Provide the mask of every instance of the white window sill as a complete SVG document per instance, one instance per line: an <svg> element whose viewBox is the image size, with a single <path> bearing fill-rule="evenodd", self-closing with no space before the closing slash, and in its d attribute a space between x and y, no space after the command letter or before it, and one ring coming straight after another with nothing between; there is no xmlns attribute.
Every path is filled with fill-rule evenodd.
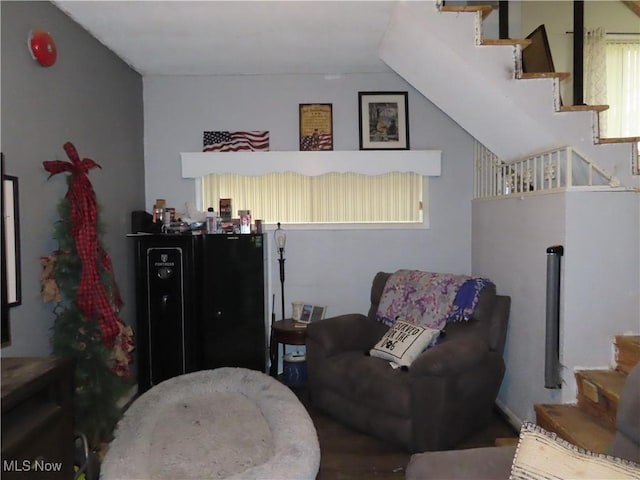
<svg viewBox="0 0 640 480"><path fill-rule="evenodd" d="M429 228L428 220L421 223L405 223L401 222L393 223L315 223L281 224L282 228L287 231L330 231L363 230L424 230ZM278 226L270 223L265 226L263 223L263 233L272 233Z"/></svg>

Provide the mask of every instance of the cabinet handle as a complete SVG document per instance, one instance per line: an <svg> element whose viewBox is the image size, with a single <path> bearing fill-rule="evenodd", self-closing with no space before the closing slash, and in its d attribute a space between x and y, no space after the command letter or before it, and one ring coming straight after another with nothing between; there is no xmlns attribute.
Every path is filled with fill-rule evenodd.
<svg viewBox="0 0 640 480"><path fill-rule="evenodd" d="M161 307L163 312L166 312L168 300L168 294L166 294L162 296L161 303Z"/></svg>

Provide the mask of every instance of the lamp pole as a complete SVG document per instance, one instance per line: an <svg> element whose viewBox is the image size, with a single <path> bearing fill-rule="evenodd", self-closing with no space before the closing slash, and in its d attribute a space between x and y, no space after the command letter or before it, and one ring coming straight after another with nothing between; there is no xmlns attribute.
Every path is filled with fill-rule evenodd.
<svg viewBox="0 0 640 480"><path fill-rule="evenodd" d="M274 233L276 243L279 253L280 278L281 286L281 304L282 320L286 319L285 318L285 305L284 290L285 272L284 265L285 261L284 256L284 250L286 243L286 235L284 231L281 227L280 221L277 224L277 228Z"/></svg>

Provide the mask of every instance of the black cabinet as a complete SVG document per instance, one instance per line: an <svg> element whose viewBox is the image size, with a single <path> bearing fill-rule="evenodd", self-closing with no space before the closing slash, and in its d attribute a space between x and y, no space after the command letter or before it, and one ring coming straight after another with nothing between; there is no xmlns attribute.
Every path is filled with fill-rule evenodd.
<svg viewBox="0 0 640 480"><path fill-rule="evenodd" d="M222 366L236 366L265 371L266 363L264 258L263 235L206 235L203 239L203 296L204 300L203 323L203 368L214 368Z"/></svg>
<svg viewBox="0 0 640 480"><path fill-rule="evenodd" d="M200 332L199 321L202 309L199 288L201 281L201 270L198 266L200 259L200 247L191 236L146 235L136 238L137 327L136 336L136 345L138 365L138 380L140 391L144 391L166 379L200 369L201 363Z"/></svg>
<svg viewBox="0 0 640 480"><path fill-rule="evenodd" d="M184 373L224 366L236 366L265 371L266 359L265 314L265 271L263 235L151 235L135 236L136 246L137 309L138 315L137 342L139 387L141 392L162 381Z"/></svg>

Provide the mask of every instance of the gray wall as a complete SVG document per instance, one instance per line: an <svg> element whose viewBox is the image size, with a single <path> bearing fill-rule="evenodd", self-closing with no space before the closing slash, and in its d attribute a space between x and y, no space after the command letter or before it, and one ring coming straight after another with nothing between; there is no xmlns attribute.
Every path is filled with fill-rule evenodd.
<svg viewBox="0 0 640 480"><path fill-rule="evenodd" d="M2 356L46 355L50 354L50 331L54 318L51 305L44 305L40 299L40 257L48 255L58 246L52 238L53 225L59 218L56 209L67 190L65 175L61 174L49 179L41 163L46 160L69 160L61 147L68 141L74 143L81 157L89 157L101 165L102 169L93 169L89 175L98 199L105 231L102 241L111 256L117 281L125 302L122 317L125 322L135 324L135 305L132 260L132 246L125 236L130 230L130 211L144 208L143 116L142 77L49 2L2 2L0 3L2 24L1 37L2 152L6 155L6 173L19 177L22 281L22 305L10 310L11 345L2 349ZM50 32L57 43L58 61L53 67L42 68L31 57L27 48L28 31L38 28Z"/></svg>
<svg viewBox="0 0 640 480"><path fill-rule="evenodd" d="M395 73L345 75L327 78L321 75L189 76L144 76L146 195L146 205L149 210L157 198L165 198L169 206L184 212L185 202L195 201L195 180L181 178L180 152L201 152L203 130L270 130L270 151L298 150L298 104L303 103L331 103L333 107L334 150L358 150L358 91L409 91L410 148L442 150L442 176L429 178L430 229L414 229L320 230L311 228L288 231L286 251L286 316L290 315L291 301L299 300L328 306L327 315L368 311L370 283L377 270L394 271L403 267L443 272L469 273L471 265L471 210L473 139L454 122ZM270 291L276 293L277 317L280 318L279 273L275 257L270 259Z"/></svg>

